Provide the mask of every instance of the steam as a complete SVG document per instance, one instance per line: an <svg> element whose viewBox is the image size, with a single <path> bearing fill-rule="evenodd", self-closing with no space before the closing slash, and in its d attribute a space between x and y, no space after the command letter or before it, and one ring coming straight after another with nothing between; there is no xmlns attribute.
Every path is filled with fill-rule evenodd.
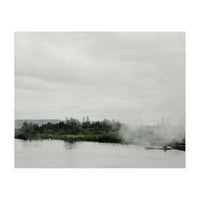
<svg viewBox="0 0 200 200"><path fill-rule="evenodd" d="M165 120L162 120L161 123L152 126L146 125L137 126L123 125L120 129L120 134L124 141L128 143L133 143L141 145L164 145L169 143L173 141L180 141L185 138L185 127L183 126L171 126L169 122Z"/></svg>

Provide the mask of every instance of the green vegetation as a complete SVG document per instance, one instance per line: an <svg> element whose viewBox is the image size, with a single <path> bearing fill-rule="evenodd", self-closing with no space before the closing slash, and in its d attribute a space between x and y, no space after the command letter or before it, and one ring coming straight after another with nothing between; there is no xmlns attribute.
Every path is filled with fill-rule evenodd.
<svg viewBox="0 0 200 200"><path fill-rule="evenodd" d="M139 141L147 141L154 145L158 143L162 143L162 137L154 134L154 130L149 129L152 127L147 127L147 129L139 129L137 134L136 135L123 124L117 121L112 120L112 121L105 119L102 121L90 121L88 117L85 119L84 117L82 123L78 120L73 118L67 119L64 121L56 123L48 123L41 125L34 124L30 122L24 122L21 128L15 129L15 138L19 139L28 140L52 139L63 140L71 142L82 141L86 141L114 143L121 143L128 144L135 143L139 138ZM181 141L175 139L171 142L165 144L175 149L181 150L185 151L185 138ZM122 134L119 133L119 130L124 130L125 134L129 136L128 139L124 137L122 139Z"/></svg>
<svg viewBox="0 0 200 200"><path fill-rule="evenodd" d="M87 119L83 118L83 123L78 120L73 118L68 119L67 118L65 122L61 122L54 124L49 123L39 126L36 124L24 122L21 128L15 130L15 138L20 139L28 140L47 139L58 139L67 141L71 142L80 141L89 141L102 142L119 143L123 142L122 139L119 134L119 130L121 126L121 123L117 121L112 120L112 121L107 120L91 122L87 116Z"/></svg>
<svg viewBox="0 0 200 200"><path fill-rule="evenodd" d="M177 149L180 150L185 151L185 139L180 140L182 141L178 141L174 140L170 143L169 144L173 149Z"/></svg>

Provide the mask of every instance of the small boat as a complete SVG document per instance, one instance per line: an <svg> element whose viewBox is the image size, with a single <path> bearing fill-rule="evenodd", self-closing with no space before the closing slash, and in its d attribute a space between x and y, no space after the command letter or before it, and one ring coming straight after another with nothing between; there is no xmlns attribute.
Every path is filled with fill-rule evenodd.
<svg viewBox="0 0 200 200"><path fill-rule="evenodd" d="M170 150L173 148L170 146L165 145L163 146L146 146L145 149L148 150L162 150L167 151L165 150Z"/></svg>

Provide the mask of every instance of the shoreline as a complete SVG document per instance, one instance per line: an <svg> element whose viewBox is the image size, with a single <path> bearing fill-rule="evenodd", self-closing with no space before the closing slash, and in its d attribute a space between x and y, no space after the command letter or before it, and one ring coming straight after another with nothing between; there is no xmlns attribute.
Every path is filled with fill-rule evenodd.
<svg viewBox="0 0 200 200"><path fill-rule="evenodd" d="M15 136L15 139L30 140L44 140L42 139L62 140L70 142L86 141L106 143L119 143L124 144L124 142L122 138L120 137L118 133L106 133L108 134L90 135L56 135L50 134L46 135L42 134L35 135L21 134Z"/></svg>
<svg viewBox="0 0 200 200"><path fill-rule="evenodd" d="M106 143L119 144L126 145L135 144L133 145L138 145L140 144L133 143L129 143L125 142L122 138L118 137L116 137L116 134L114 138L112 135L112 137L108 134L106 135L86 135L88 136L82 135L66 135L62 136L50 135L45 135L47 136L42 135L35 137L30 137L22 138L24 137L15 136L15 139L18 139L26 141L30 141L45 140L60 140L72 143L77 142L89 142ZM185 144L176 142L178 143L172 144L167 144L167 146L171 147L171 149L167 149L167 151L170 150L177 150L186 152L185 151ZM160 146L162 147L162 148L158 150L164 150L163 146ZM154 147L153 145L152 148Z"/></svg>

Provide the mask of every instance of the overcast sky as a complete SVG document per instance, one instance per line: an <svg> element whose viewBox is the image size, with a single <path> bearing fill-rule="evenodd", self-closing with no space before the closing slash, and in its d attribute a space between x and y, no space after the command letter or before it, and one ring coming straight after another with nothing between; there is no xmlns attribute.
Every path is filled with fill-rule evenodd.
<svg viewBox="0 0 200 200"><path fill-rule="evenodd" d="M65 119L65 117L72 117L80 119L84 116L89 116L91 120L104 119L118 119L123 122L134 124L152 124L156 123L163 117L169 117L172 123L183 123L185 112L185 33L75 33L45 33L15 33L15 119Z"/></svg>

